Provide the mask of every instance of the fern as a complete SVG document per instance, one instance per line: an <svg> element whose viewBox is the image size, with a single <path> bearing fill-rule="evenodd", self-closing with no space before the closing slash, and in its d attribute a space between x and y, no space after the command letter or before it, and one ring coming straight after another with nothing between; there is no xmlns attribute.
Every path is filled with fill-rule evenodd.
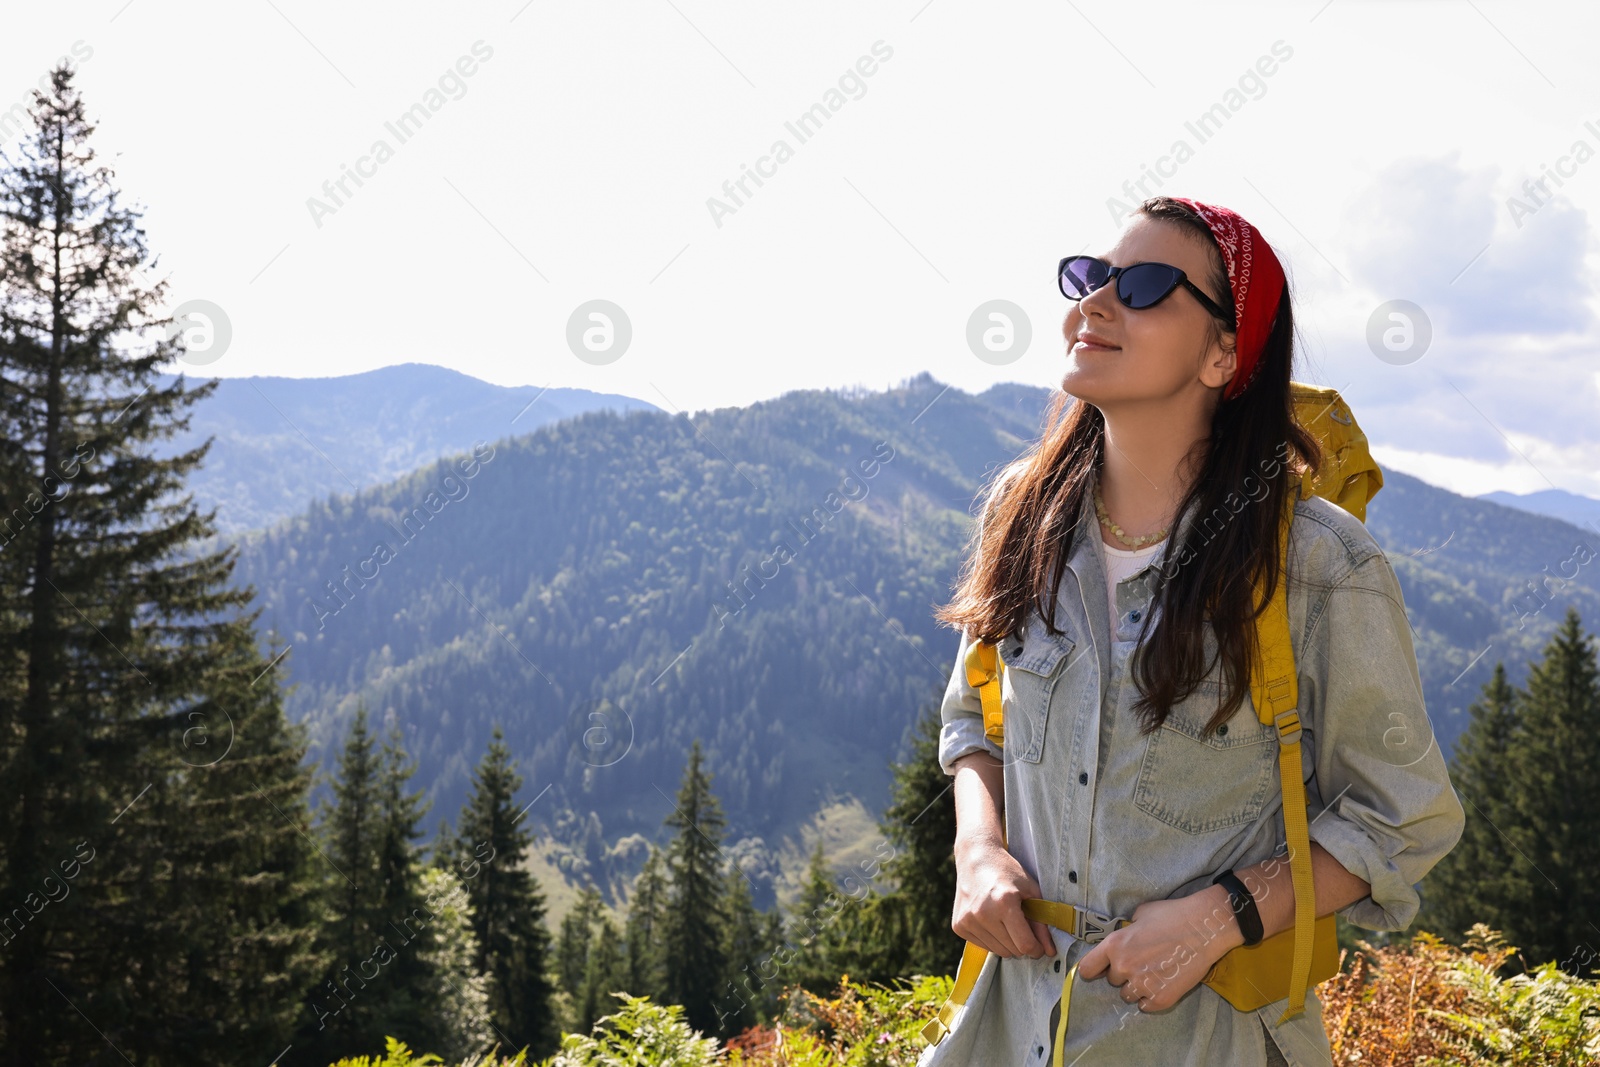
<svg viewBox="0 0 1600 1067"><path fill-rule="evenodd" d="M1382 1064L1386 1067L1458 1067L1485 1064L1495 1067L1583 1067L1600 1063L1600 979L1574 978L1550 962L1505 980L1498 972L1517 951L1497 932L1478 924L1460 949L1422 930L1407 944L1376 947L1363 940L1344 958L1341 972L1317 988L1336 1064ZM565 1034L560 1052L533 1067L914 1067L923 1050L918 1031L937 1011L954 984L948 976L919 976L898 980L896 987L852 982L846 974L830 997L794 987L782 1018L771 1026L752 1027L722 1045L690 1028L680 1007L620 993L621 1009L597 1021L590 1035ZM333 1067L421 1067L443 1063L436 1055L415 1056L404 1044L390 1037L385 1058L342 1060ZM491 1059L461 1067L524 1067L522 1054L500 1065Z"/></svg>
<svg viewBox="0 0 1600 1067"><path fill-rule="evenodd" d="M1600 1062L1600 983L1570 977L1552 961L1503 981L1496 973L1500 963L1515 950L1497 933L1478 923L1469 934L1466 945L1473 951L1444 972L1446 980L1467 992L1467 1002L1459 1012L1424 1007L1421 1013L1443 1024L1442 1044L1468 1056L1471 1063L1524 1067L1585 1067ZM1459 1061L1439 1057L1421 1067L1442 1067Z"/></svg>
<svg viewBox="0 0 1600 1067"><path fill-rule="evenodd" d="M432 1064L442 1064L443 1060L438 1056L431 1053L415 1056L404 1042L390 1036L385 1039L385 1055L377 1058L365 1057L347 1058L339 1061L332 1067L421 1067Z"/></svg>
<svg viewBox="0 0 1600 1067"><path fill-rule="evenodd" d="M685 1022L682 1006L655 1004L647 997L612 992L624 1002L618 1012L596 1020L591 1035L565 1034L560 1051L536 1067L705 1067L726 1062L725 1054L716 1039L702 1036Z"/></svg>
<svg viewBox="0 0 1600 1067"><path fill-rule="evenodd" d="M385 1054L380 1057L358 1057L341 1059L330 1067L426 1067L445 1063L438 1055L431 1053L419 1055L413 1053L405 1043L391 1036L385 1039ZM464 1062L460 1067L525 1067L525 1050L503 1060L497 1058L498 1046L483 1058L473 1057Z"/></svg>

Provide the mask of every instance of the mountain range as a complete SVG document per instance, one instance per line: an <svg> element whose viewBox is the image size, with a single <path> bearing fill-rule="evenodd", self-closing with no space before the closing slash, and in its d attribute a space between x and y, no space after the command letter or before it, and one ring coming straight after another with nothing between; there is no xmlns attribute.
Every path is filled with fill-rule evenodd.
<svg viewBox="0 0 1600 1067"><path fill-rule="evenodd" d="M304 509L311 500L333 494L348 494L396 479L443 455L470 449L475 442L523 432L590 410L659 410L652 404L630 397L568 388L500 387L443 367L408 362L352 375L323 378L254 377L221 379L212 395L192 408L189 426L166 442L163 455L190 449L210 437L214 439L205 464L187 484L203 511L215 506L217 532L231 534L269 525ZM160 385L168 386L177 375L163 374Z"/></svg>
<svg viewBox="0 0 1600 1067"><path fill-rule="evenodd" d="M931 622L932 607L949 598L982 479L1037 437L1048 390L1008 383L972 395L923 375L886 390L798 391L752 405L675 415L642 408L590 410L525 433L507 432L360 491L314 499L277 525L238 534L237 582L251 584L284 658L277 669L294 685L288 704L324 757L336 747L358 704L402 727L436 814L457 812L494 724L500 723L529 783L530 813L560 846L560 866L570 879L592 878L609 895L637 869L646 841L658 840L693 739L700 739L730 826L727 848L758 886L776 886L780 853L828 805L844 799L875 813L887 804L891 761L904 756L917 717L932 712L954 665L956 634ZM1518 683L1569 601L1589 620L1600 617L1600 589L1583 547L1600 543L1587 528L1438 488L1389 470L1366 523L1393 562L1403 588L1435 736L1448 753L1498 659Z"/></svg>
<svg viewBox="0 0 1600 1067"><path fill-rule="evenodd" d="M1600 533L1600 501L1564 490L1554 488L1523 494L1516 494L1504 491L1495 491L1479 495L1476 499L1487 500L1517 509L1554 517L1573 525L1587 527Z"/></svg>

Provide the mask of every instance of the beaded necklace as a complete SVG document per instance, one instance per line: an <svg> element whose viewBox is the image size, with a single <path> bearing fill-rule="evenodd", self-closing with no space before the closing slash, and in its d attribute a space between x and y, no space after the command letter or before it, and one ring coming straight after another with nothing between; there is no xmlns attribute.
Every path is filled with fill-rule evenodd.
<svg viewBox="0 0 1600 1067"><path fill-rule="evenodd" d="M1163 529L1155 534L1142 535L1130 538L1120 526L1110 518L1101 494L1099 477L1097 475L1094 486L1094 496L1097 513L1101 524L1111 532L1122 543L1134 549L1158 542L1168 535L1170 529Z"/></svg>

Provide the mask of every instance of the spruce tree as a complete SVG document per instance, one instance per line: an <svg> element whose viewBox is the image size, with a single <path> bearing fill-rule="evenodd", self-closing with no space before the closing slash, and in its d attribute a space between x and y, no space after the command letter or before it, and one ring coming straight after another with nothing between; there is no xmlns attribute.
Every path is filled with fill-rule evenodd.
<svg viewBox="0 0 1600 1067"><path fill-rule="evenodd" d="M603 911L599 915L598 926L593 937L583 985L586 1015L592 1012L589 1027L601 1016L615 1010L616 992L626 992L626 963L621 947L621 932L610 914Z"/></svg>
<svg viewBox="0 0 1600 1067"><path fill-rule="evenodd" d="M762 915L762 939L763 949L757 967L752 968L753 975L751 984L758 998L768 1006L767 1022L775 1019L781 1014L783 1006L783 992L786 987L785 968L789 960L789 946L786 939L784 918L780 906L775 906Z"/></svg>
<svg viewBox="0 0 1600 1067"><path fill-rule="evenodd" d="M560 1043L551 1002L553 991L545 972L551 953L544 895L533 876L522 866L533 841L532 832L515 798L523 783L497 723L488 750L473 775L473 791L460 816L454 855L476 857L475 876L466 882L479 948L477 967L492 977L491 1005L495 1024L516 1050L528 1046L531 1059L546 1056Z"/></svg>
<svg viewBox="0 0 1600 1067"><path fill-rule="evenodd" d="M1516 816L1511 806L1517 783L1511 776L1512 746L1517 725L1519 693L1509 684L1503 662L1497 664L1479 699L1469 707L1469 723L1456 743L1449 776L1464 808L1465 822L1460 842L1428 873L1423 886L1423 903L1415 925L1460 943L1473 923L1481 922L1505 932L1528 895L1527 876L1538 877L1528 864L1518 862L1503 833Z"/></svg>
<svg viewBox="0 0 1600 1067"><path fill-rule="evenodd" d="M323 935L331 960L330 972L308 1001L319 1032L330 1029L346 1042L370 1040L374 1014L374 998L361 995L366 983L357 968L378 941L382 910L379 906L378 843L381 832L381 769L377 742L366 725L366 704L359 704L339 756L338 776L333 780L333 800L324 802L318 823L328 867L325 880L329 916Z"/></svg>
<svg viewBox="0 0 1600 1067"><path fill-rule="evenodd" d="M664 924L670 889L663 852L651 843L646 859L636 880L629 900L625 931L628 989L635 995L646 996L659 1001L665 999L665 951Z"/></svg>
<svg viewBox="0 0 1600 1067"><path fill-rule="evenodd" d="M907 760L893 765L892 801L880 825L892 849L881 867L886 881L894 886L885 895L902 915L898 923L884 917L889 929L901 926L908 941L898 953L903 973L951 974L964 951L964 941L951 930L957 879L952 845L957 831L952 778L944 773L938 762L940 716L937 704L919 720Z"/></svg>
<svg viewBox="0 0 1600 1067"><path fill-rule="evenodd" d="M671 882L664 931L667 997L684 1008L685 1019L693 1028L709 1035L728 1036L718 1025L716 1002L726 977L727 963L722 934L726 921L720 847L726 822L719 802L711 790L711 776L703 770L700 741L695 739L674 808L663 821L676 830L667 851Z"/></svg>
<svg viewBox="0 0 1600 1067"><path fill-rule="evenodd" d="M593 1023L603 1012L592 1012L596 1005L586 985L590 956L595 929L602 907L599 891L592 883L586 883L581 891L578 902L562 920L556 948L556 969L560 987L568 996L568 1008L562 1027L565 1032L588 1033Z"/></svg>
<svg viewBox="0 0 1600 1067"><path fill-rule="evenodd" d="M588 1033L600 1017L613 1011L617 1000L611 994L617 991L628 992L625 960L620 947L621 933L607 913L598 889L592 883L585 885L578 905L562 922L561 970L563 989L569 992L569 1015L564 1028L569 1032Z"/></svg>
<svg viewBox="0 0 1600 1067"><path fill-rule="evenodd" d="M795 947L795 961L791 981L815 993L822 994L835 989L841 972L834 958L835 939L829 936L829 930L843 909L845 901L836 884L826 858L823 842L820 835L809 858L800 893L787 918L789 936Z"/></svg>
<svg viewBox="0 0 1600 1067"><path fill-rule="evenodd" d="M143 280L151 261L137 211L121 204L111 170L97 163L83 102L64 64L28 108L31 127L0 169L0 651L0 896L7 904L0 961L0 1063L36 1065L127 1058L136 1062L267 1061L282 1049L303 988L320 966L307 929L315 916L313 856L305 832L304 738L284 721L274 663L259 650L250 588L229 588L237 550L202 551L216 514L198 512L182 487L210 444L164 456L158 443L187 427L189 408L216 388L158 376L183 351L176 338L160 340L167 283Z"/></svg>
<svg viewBox="0 0 1600 1067"><path fill-rule="evenodd" d="M1530 669L1507 763L1506 788L1510 795L1509 822L1501 826L1514 848L1501 856L1501 864L1514 868L1527 893L1506 912L1507 935L1531 966L1548 960L1563 964L1584 947L1597 944L1593 918L1600 914L1600 781L1600 675L1592 635L1583 635L1577 611L1569 606L1564 621L1546 647L1544 659Z"/></svg>
<svg viewBox="0 0 1600 1067"><path fill-rule="evenodd" d="M439 1049L452 1024L440 1017L439 978L435 964L441 927L435 924L443 904L436 906L425 897L421 851L416 842L422 833L419 825L428 808L421 793L407 788L417 768L404 749L402 736L396 724L386 738L379 761L377 838L375 851L377 913L382 939L394 952L373 984L383 1007L380 1013L384 1035L403 1036L414 1048Z"/></svg>
<svg viewBox="0 0 1600 1067"><path fill-rule="evenodd" d="M314 769L304 763L307 747L304 727L285 721L280 688L259 676L264 664L251 635L241 633L233 652L235 667L204 710L193 710L181 744L191 793L176 799L170 790L152 791L145 799L160 798L148 808L136 803L117 823L149 820L143 832L154 846L140 855L141 874L128 880L139 887L144 939L164 943L165 966L145 988L142 995L169 997L182 988L187 995L139 1025L145 1037L171 1050L188 1049L218 1061L256 1049L278 1053L305 1016L301 992L317 979L329 961L316 945L314 933L322 920L320 881L327 867L311 845L310 793ZM215 956L203 964L195 948L198 921L216 938ZM141 967L129 955L118 966Z"/></svg>
<svg viewBox="0 0 1600 1067"><path fill-rule="evenodd" d="M1600 906L1600 888L1592 877L1600 865L1600 672L1592 637L1583 635L1577 611L1571 607L1520 691L1507 684L1502 664L1498 666L1456 747L1450 775L1467 815L1461 842L1438 863L1423 885L1424 907L1418 925L1459 940L1471 924L1480 921L1502 931L1531 967L1549 960L1581 974L1591 964L1598 939L1590 922Z"/></svg>
<svg viewBox="0 0 1600 1067"><path fill-rule="evenodd" d="M776 999L770 990L763 990L759 975L762 958L777 946L765 944L764 938L767 927L764 917L755 907L748 878L736 863L730 863L724 892L728 917L724 932L724 953L727 960L727 974L716 990L717 1013L724 1033L736 1034L764 1019L770 1019L776 1007Z"/></svg>
<svg viewBox="0 0 1600 1067"><path fill-rule="evenodd" d="M937 763L940 722L936 704L918 722L907 760L893 765L892 801L880 825L888 841L878 842L873 857L848 876L842 891L823 865L820 850L814 855L796 920L798 938L814 935L802 948L800 980L818 994L834 988L841 973L861 981L886 983L916 974L953 974L964 944L949 928L956 884L952 847L955 830L954 806L950 780Z"/></svg>
<svg viewBox="0 0 1600 1067"><path fill-rule="evenodd" d="M324 808L321 831L329 864L325 943L333 963L308 998L309 1019L299 1038L304 1048L320 1058L380 1051L389 1035L416 1047L439 1047L454 1032L455 1022L440 1017L437 910L426 896L417 839L424 808L421 796L406 787L415 768L406 755L398 730L392 730L381 748L368 728L366 708L359 704L342 752L331 805Z"/></svg>
<svg viewBox="0 0 1600 1067"><path fill-rule="evenodd" d="M808 938L818 931L827 913L831 910L830 899L837 905L836 887L828 864L823 840L819 834L809 857L799 896L790 917L792 931L799 937Z"/></svg>

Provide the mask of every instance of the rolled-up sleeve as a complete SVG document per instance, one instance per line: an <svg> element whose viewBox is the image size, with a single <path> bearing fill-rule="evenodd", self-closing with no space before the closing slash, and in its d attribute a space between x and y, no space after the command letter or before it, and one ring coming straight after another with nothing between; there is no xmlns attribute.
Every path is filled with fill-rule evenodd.
<svg viewBox="0 0 1600 1067"><path fill-rule="evenodd" d="M1459 842L1464 826L1464 811L1448 775L1446 760L1425 709L1413 640L1398 580L1389 559L1380 551L1356 565L1329 593L1298 658L1302 712L1309 710L1314 748L1315 797L1310 806L1309 835L1354 875L1370 883L1369 895L1339 910L1351 923L1373 930L1401 931L1412 923L1421 903L1415 884Z"/></svg>
<svg viewBox="0 0 1600 1067"><path fill-rule="evenodd" d="M953 761L976 750L987 751L998 760L1003 758L1003 750L985 736L979 690L966 682L965 658L970 642L963 630L956 656L954 668L941 703L941 728L938 759L942 770L948 775L954 775Z"/></svg>

